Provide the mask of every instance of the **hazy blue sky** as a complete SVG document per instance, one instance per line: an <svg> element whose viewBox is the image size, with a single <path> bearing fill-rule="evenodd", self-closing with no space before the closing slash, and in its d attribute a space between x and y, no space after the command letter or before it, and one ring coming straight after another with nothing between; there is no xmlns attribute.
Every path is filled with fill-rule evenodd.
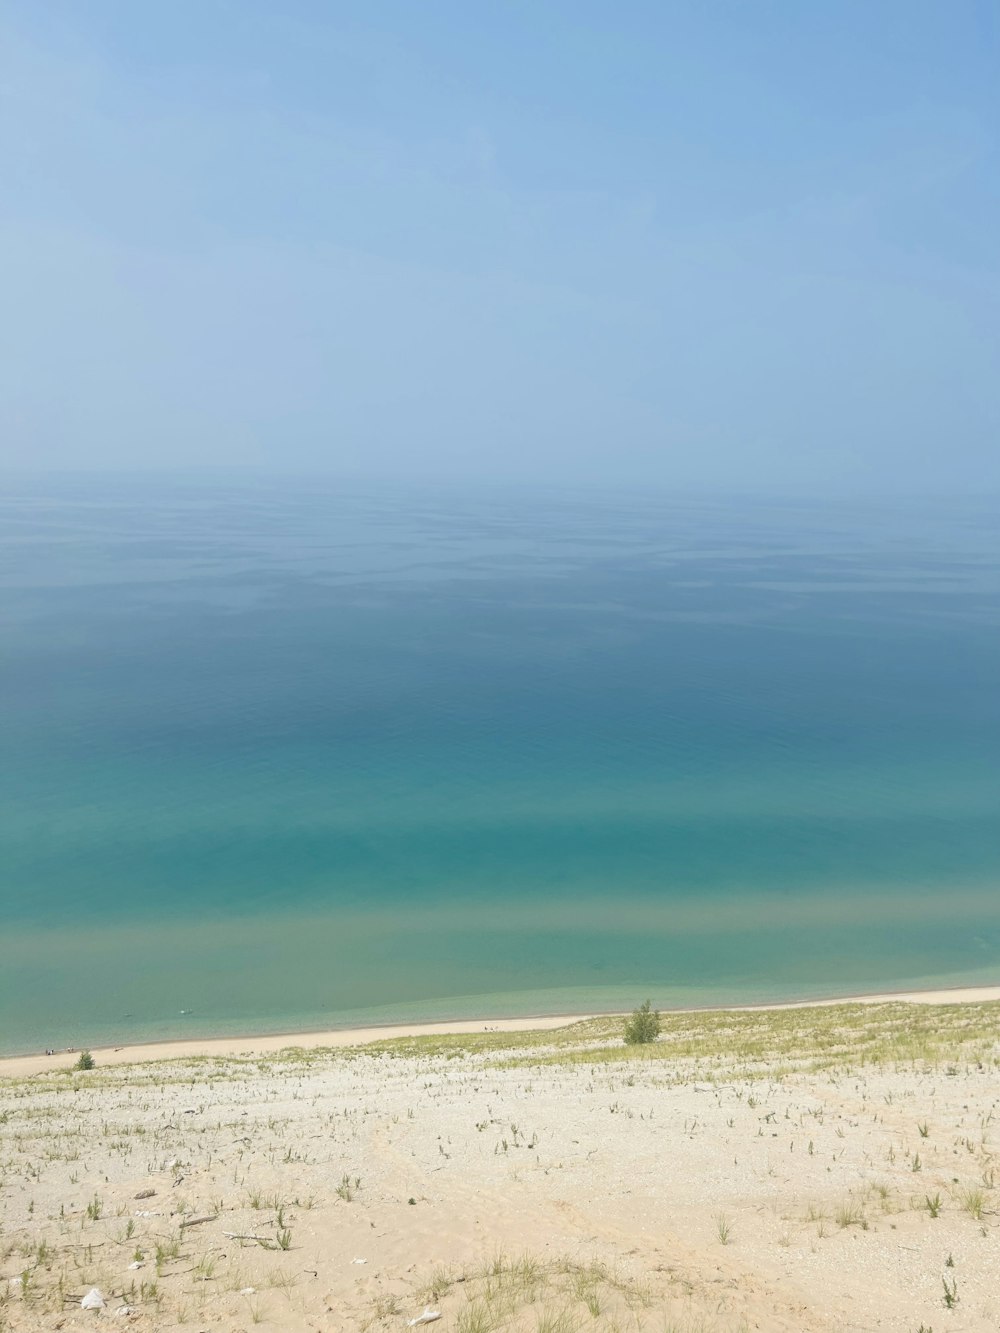
<svg viewBox="0 0 1000 1333"><path fill-rule="evenodd" d="M0 0L0 462L48 466L247 463L382 473L842 487L1000 486L1000 5L959 0L843 3L413 0L344 4L305 0Z"/></svg>

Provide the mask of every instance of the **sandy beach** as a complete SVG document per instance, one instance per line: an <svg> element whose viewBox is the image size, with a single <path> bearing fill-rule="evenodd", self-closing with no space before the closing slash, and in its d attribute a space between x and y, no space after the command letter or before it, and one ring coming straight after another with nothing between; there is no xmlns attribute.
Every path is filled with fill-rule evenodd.
<svg viewBox="0 0 1000 1333"><path fill-rule="evenodd" d="M0 1090L0 1329L84 1329L96 1319L143 1329L389 1330L405 1328L428 1310L457 1333L563 1333L809 1331L993 1330L1000 1324L997 1144L1000 987L823 1004L666 1014L654 1046L626 1048L619 1017L438 1025L416 1031L349 1032L103 1052L89 1074L7 1060ZM94 1313L79 1304L94 1287L104 1305Z"/></svg>
<svg viewBox="0 0 1000 1333"><path fill-rule="evenodd" d="M243 1057L268 1054L294 1047L307 1050L363 1045L373 1041L404 1037L501 1032L547 1031L595 1017L614 1018L621 1014L579 1014L493 1019L477 1018L429 1023L409 1023L237 1037L191 1038L91 1049L103 1066L189 1057ZM745 1012L833 1006L846 1003L877 1004L892 1000L929 1004L981 1003L1000 999L1000 985L878 993L820 1000L803 1000L754 1005L725 1007L734 1012ZM66 1067L67 1051L0 1058L0 1077L20 1077Z"/></svg>

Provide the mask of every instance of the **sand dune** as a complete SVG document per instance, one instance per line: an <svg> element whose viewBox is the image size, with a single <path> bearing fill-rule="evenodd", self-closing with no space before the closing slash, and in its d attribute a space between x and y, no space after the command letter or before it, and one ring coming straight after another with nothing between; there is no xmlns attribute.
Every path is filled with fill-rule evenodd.
<svg viewBox="0 0 1000 1333"><path fill-rule="evenodd" d="M85 1328L104 1318L141 1328L400 1330L430 1306L455 1333L518 1329L549 1333L697 1330L993 1330L1000 1325L998 1195L1000 1004L949 997L949 1005L892 1003L669 1015L657 1045L636 1051L623 1047L617 1019L462 1034L453 1023L421 1036L380 1034L376 1044L280 1051L278 1038L246 1056L247 1043L208 1058L157 1047L153 1061L101 1065L92 1074L12 1073L0 1083L0 1326L16 1330ZM80 1310L81 1296L98 1287L107 1304L97 1315Z"/></svg>
<svg viewBox="0 0 1000 1333"><path fill-rule="evenodd" d="M503 1032L547 1031L596 1016L587 1013L523 1018L454 1020L434 1023L407 1023L252 1036L180 1039L95 1049L102 1066L200 1056L214 1057L263 1055L295 1047L307 1050L363 1045L373 1041L409 1036ZM745 1012L834 1006L846 1003L879 1004L890 1000L929 1004L980 1003L1000 999L1000 985L880 993L825 1000L808 1000L730 1007L733 1012ZM67 1067L67 1052L58 1051L51 1055L0 1056L0 1077L18 1077ZM618 1017L622 1015L602 1014L598 1017Z"/></svg>

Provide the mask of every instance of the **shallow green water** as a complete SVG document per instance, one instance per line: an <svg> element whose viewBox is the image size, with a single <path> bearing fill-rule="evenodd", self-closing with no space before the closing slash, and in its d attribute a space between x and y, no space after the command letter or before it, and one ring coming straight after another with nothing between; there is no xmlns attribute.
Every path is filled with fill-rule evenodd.
<svg viewBox="0 0 1000 1333"><path fill-rule="evenodd" d="M616 1008L650 995L667 1004L1000 979L1000 545L989 506L804 506L653 497L358 491L321 484L117 480L8 484L0 512L0 907L0 1049L5 1051L195 1033L287 1030L355 1020Z"/></svg>

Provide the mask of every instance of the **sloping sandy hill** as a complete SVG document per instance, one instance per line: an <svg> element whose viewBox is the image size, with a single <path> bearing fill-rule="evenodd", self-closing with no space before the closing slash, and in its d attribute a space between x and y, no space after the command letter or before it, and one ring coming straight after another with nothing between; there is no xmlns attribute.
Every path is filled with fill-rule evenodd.
<svg viewBox="0 0 1000 1333"><path fill-rule="evenodd" d="M654 1048L625 1049L617 1020L592 1020L554 1031L406 1037L356 1048L169 1060L0 1079L0 1329L68 1329L108 1323L138 1328L400 1329L427 1306L442 1313L438 1328L474 1333L513 1328L550 1333L686 1330L994 1330L1000 1326L1000 1179L995 1175L1000 1118L1000 1004L894 1004L670 1016ZM96 1314L80 1310L80 1298L96 1285L107 1304Z"/></svg>

